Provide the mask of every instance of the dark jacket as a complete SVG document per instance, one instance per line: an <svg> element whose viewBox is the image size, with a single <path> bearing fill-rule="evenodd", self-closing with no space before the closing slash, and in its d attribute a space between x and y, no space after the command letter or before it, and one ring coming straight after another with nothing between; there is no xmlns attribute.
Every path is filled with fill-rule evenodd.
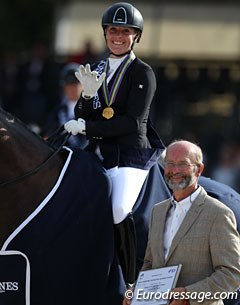
<svg viewBox="0 0 240 305"><path fill-rule="evenodd" d="M115 101L111 106L114 111L114 116L110 119L105 119L102 115L103 110L107 105L104 98L102 87L98 90L98 94L90 100L86 100L81 97L75 108L75 114L78 119L80 117L86 120L86 134L89 141L88 149L94 151L97 145L99 146L104 159L103 163L105 167L122 166L129 166L146 169L151 167L158 157L159 153L159 148L163 149L163 145L155 133L152 138L148 135L149 129L152 135L153 133L149 123L149 115L150 107L156 88L156 79L153 71L151 67L136 57L129 67L125 74L116 97ZM117 70L108 86L110 92ZM92 70L97 68L93 65Z"/></svg>

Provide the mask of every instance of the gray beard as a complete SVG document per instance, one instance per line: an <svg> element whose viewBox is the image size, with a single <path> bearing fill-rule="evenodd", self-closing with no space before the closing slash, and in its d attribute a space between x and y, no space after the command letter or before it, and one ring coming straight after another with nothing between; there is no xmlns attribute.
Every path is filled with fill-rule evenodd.
<svg viewBox="0 0 240 305"><path fill-rule="evenodd" d="M187 177L183 178L183 181L179 183L175 183L171 182L171 178L169 178L165 176L165 178L166 182L171 190L174 191L184 190L185 189L192 184L193 184L194 180L194 177L192 176L185 176Z"/></svg>

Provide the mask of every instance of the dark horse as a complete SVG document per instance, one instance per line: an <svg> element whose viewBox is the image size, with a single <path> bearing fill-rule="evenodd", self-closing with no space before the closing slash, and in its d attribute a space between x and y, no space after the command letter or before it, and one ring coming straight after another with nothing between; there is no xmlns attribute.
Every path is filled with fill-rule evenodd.
<svg viewBox="0 0 240 305"><path fill-rule="evenodd" d="M10 114L0 110L0 201L0 305L96 305L109 304L120 305L125 288L119 265L115 254L114 247L111 202L111 184L105 171L95 156L80 149L72 151L68 148L56 150L32 132L21 122ZM138 246L138 268L140 268L144 254L147 240L148 228L148 221L152 207L156 203L170 196L170 192L163 179L161 166L157 165L152 168L134 207L134 218L136 223ZM201 183L211 195L218 198L234 210L239 226L240 217L240 196L230 188L224 186L202 176Z"/></svg>

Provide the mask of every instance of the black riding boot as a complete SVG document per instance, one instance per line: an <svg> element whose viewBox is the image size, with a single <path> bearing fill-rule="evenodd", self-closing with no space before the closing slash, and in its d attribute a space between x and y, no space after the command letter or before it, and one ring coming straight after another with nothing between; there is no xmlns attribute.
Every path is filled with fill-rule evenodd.
<svg viewBox="0 0 240 305"><path fill-rule="evenodd" d="M128 215L121 223L114 225L115 239L115 246L119 260L121 266L124 279L127 284L133 284L136 279L136 239L135 226L134 221L132 215Z"/></svg>

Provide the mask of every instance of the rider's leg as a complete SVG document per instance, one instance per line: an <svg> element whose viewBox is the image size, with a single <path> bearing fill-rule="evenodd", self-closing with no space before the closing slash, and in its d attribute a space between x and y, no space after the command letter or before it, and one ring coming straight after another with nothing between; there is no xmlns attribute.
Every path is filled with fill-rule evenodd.
<svg viewBox="0 0 240 305"><path fill-rule="evenodd" d="M131 214L134 205L137 199L149 171L145 170L127 167L120 168L116 168L109 170L113 185L113 193L112 197L113 207L113 211L115 238L115 244L120 263L126 283L134 283L136 276L136 241L134 220Z"/></svg>
<svg viewBox="0 0 240 305"><path fill-rule="evenodd" d="M124 279L127 285L135 283L136 277L136 259L137 255L136 246L136 241L135 226L133 218L131 214L125 218L121 223L114 225L114 229L115 247L118 257Z"/></svg>

